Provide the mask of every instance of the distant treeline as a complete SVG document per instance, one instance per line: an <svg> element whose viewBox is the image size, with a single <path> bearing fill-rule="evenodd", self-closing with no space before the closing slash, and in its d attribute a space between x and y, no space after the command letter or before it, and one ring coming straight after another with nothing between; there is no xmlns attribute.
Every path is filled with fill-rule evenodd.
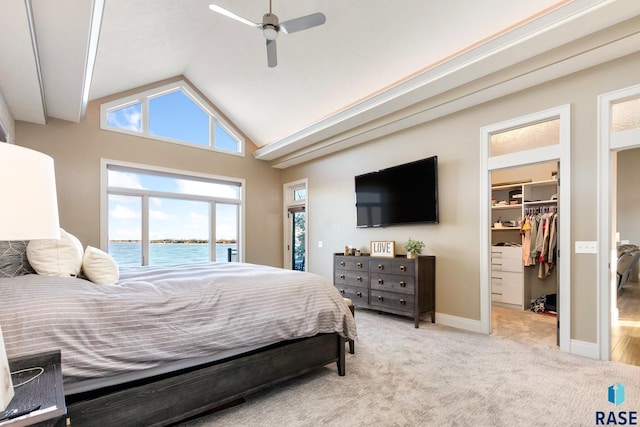
<svg viewBox="0 0 640 427"><path fill-rule="evenodd" d="M155 239L150 241L150 243L161 243L165 244L172 243L196 243L200 244L209 243L209 240L205 239ZM218 244L234 244L238 242L234 239L219 239L215 241ZM140 240L110 240L109 243L140 243Z"/></svg>

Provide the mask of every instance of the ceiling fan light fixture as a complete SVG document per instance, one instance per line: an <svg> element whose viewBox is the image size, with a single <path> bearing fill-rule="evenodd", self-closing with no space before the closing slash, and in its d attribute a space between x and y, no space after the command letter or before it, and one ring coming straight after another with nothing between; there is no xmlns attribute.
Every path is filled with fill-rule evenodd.
<svg viewBox="0 0 640 427"><path fill-rule="evenodd" d="M267 24L263 26L263 31L264 37L268 40L276 40L278 33L278 29L274 26L270 24Z"/></svg>

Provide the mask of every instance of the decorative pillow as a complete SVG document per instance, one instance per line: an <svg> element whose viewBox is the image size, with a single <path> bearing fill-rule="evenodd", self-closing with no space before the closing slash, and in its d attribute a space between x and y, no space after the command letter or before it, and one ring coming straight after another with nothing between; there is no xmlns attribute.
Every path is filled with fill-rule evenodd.
<svg viewBox="0 0 640 427"><path fill-rule="evenodd" d="M60 228L60 239L31 240L27 247L27 255L29 262L33 268L38 274L48 276L61 276L59 277L77 276L81 270L83 253L82 245L76 237Z"/></svg>
<svg viewBox="0 0 640 427"><path fill-rule="evenodd" d="M117 283L119 279L119 271L117 263L111 255L97 248L87 246L82 261L82 267L83 275L92 282L101 285L112 285Z"/></svg>
<svg viewBox="0 0 640 427"><path fill-rule="evenodd" d="M14 277L29 274L34 274L35 272L29 263L26 252L28 241L0 241L0 277Z"/></svg>

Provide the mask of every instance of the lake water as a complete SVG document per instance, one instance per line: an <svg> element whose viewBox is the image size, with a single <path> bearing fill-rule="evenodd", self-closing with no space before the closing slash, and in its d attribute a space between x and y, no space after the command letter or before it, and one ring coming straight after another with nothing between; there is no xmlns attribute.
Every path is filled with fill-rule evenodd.
<svg viewBox="0 0 640 427"><path fill-rule="evenodd" d="M209 243L150 243L150 260L149 265L167 265L192 262L205 261L209 260ZM131 242L109 242L109 253L115 259L119 266L137 266L141 264L141 243ZM238 244L216 244L216 261L226 262L228 259L228 248L236 249ZM237 262L237 256L233 256L232 260Z"/></svg>

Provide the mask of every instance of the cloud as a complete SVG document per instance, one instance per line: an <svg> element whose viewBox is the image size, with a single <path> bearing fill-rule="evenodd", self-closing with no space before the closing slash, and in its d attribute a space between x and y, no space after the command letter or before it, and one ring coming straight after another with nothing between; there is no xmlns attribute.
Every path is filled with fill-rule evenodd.
<svg viewBox="0 0 640 427"><path fill-rule="evenodd" d="M107 116L107 125L110 126L133 131L140 132L141 128L141 119L140 104L134 104L134 105L109 112Z"/></svg>
<svg viewBox="0 0 640 427"><path fill-rule="evenodd" d="M239 188L231 185L220 184L208 182L175 179L178 186L178 192L185 194L200 195L214 197L221 197L235 199L239 199Z"/></svg>
<svg viewBox="0 0 640 427"><path fill-rule="evenodd" d="M111 187L119 187L135 189L145 189L141 182L138 174L118 171L108 170L108 185Z"/></svg>
<svg viewBox="0 0 640 427"><path fill-rule="evenodd" d="M140 212L129 208L122 205L118 204L110 211L110 215L113 219L122 220L137 220L141 218Z"/></svg>
<svg viewBox="0 0 640 427"><path fill-rule="evenodd" d="M165 221L174 220L178 218L174 215L162 211L150 209L149 212L149 218L153 220L161 220Z"/></svg>

